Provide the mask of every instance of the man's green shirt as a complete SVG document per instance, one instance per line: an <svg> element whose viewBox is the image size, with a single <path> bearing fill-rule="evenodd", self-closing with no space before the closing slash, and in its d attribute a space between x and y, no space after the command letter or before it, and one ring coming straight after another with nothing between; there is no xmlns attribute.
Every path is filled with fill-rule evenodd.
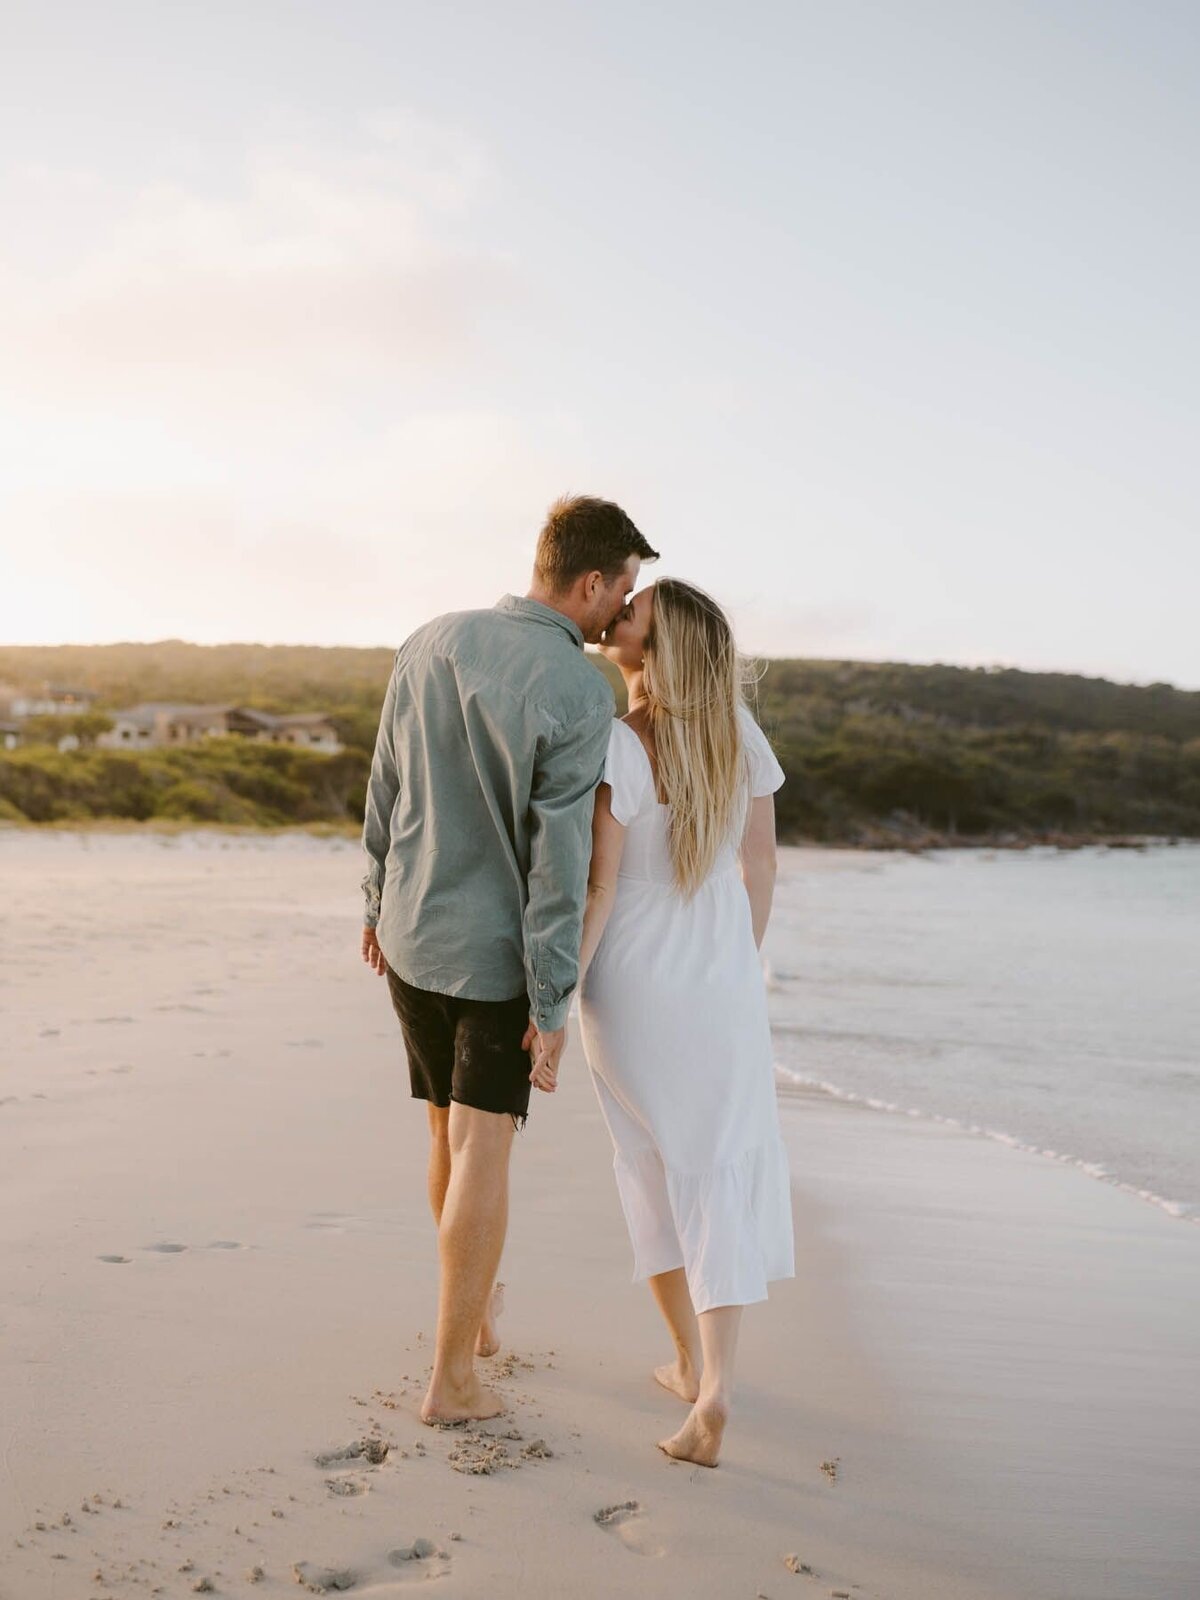
<svg viewBox="0 0 1200 1600"><path fill-rule="evenodd" d="M575 986L590 853L594 792L603 770L614 709L611 688L584 654L582 633L568 617L533 600L506 595L493 609L446 615L420 628L399 648L385 700L372 765L364 822L366 925L374 927L388 965L405 981L422 989L479 1000L506 1000L527 989L532 1017L548 1032L563 1026Z"/></svg>

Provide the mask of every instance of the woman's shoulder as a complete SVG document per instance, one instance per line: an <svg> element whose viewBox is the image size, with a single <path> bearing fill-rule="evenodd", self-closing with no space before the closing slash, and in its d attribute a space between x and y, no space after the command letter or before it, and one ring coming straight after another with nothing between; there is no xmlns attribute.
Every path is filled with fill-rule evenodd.
<svg viewBox="0 0 1200 1600"><path fill-rule="evenodd" d="M736 710L736 714L740 732L744 742L751 748L770 745L767 737L755 716L746 704L739 701Z"/></svg>
<svg viewBox="0 0 1200 1600"><path fill-rule="evenodd" d="M757 797L772 793L784 783L784 774L767 737L748 707L739 703L736 711L750 772L752 794Z"/></svg>
<svg viewBox="0 0 1200 1600"><path fill-rule="evenodd" d="M642 808L650 785L651 764L645 745L628 719L614 718L603 779L612 789L611 808L618 821L626 824Z"/></svg>
<svg viewBox="0 0 1200 1600"><path fill-rule="evenodd" d="M650 723L649 717L644 709L640 708L614 719L614 732L609 743L615 742L628 751L636 753L635 746L640 748L648 764L653 764L652 749L649 735Z"/></svg>

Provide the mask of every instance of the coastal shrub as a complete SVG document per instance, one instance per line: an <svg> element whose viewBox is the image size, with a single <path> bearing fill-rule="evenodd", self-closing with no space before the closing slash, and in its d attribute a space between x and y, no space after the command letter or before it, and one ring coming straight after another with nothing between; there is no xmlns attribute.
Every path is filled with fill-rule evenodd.
<svg viewBox="0 0 1200 1600"><path fill-rule="evenodd" d="M0 794L17 807L29 820L41 822L96 816L126 817L143 820L155 813L155 785L137 757L89 750L60 752L52 747L35 747L7 753L0 759Z"/></svg>
<svg viewBox="0 0 1200 1600"><path fill-rule="evenodd" d="M259 820L254 807L221 784L210 779L185 778L166 788L159 801L155 815L164 818L216 822L228 824L252 824Z"/></svg>
<svg viewBox="0 0 1200 1600"><path fill-rule="evenodd" d="M113 727L112 718L102 713L85 712L75 714L53 715L39 715L26 718L22 724L22 736L24 745L45 745L57 747L59 741L65 737L75 738L81 746L93 745L97 737Z"/></svg>
<svg viewBox="0 0 1200 1600"><path fill-rule="evenodd" d="M795 660L770 662L752 704L782 762L788 781L775 797L780 838L854 843L1019 836L1085 837L1129 833L1200 837L1200 692L1003 669ZM45 719L44 743L0 752L0 818L48 822L100 817L356 827L361 823L371 756L394 651L251 646L203 647L168 641L152 645L0 649L0 680L35 690L46 680L78 686L100 697L89 718L142 699L254 705L276 711L323 709L346 748L338 755L226 736L163 750L56 750L51 736L67 731L67 719ZM613 683L611 665L593 657L598 669ZM622 710L623 685L613 684Z"/></svg>
<svg viewBox="0 0 1200 1600"><path fill-rule="evenodd" d="M319 821L344 823L360 821L369 760L364 752L347 751L332 757L294 747L255 744L231 738L165 750L118 752L83 750L61 752L52 747L30 747L0 754L0 801L20 817L33 822L57 822L98 817L146 820L156 818L268 825Z"/></svg>

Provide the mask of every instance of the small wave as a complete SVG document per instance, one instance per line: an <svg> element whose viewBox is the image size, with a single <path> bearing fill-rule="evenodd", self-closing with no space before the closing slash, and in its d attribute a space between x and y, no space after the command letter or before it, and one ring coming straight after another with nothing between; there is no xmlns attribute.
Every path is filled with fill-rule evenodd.
<svg viewBox="0 0 1200 1600"><path fill-rule="evenodd" d="M776 1078L785 1086L791 1085L817 1091L834 1099L889 1113L938 1123L975 1136L983 1137L1019 1150L1072 1166L1090 1176L1154 1205L1170 1216L1200 1226L1200 1207L1162 1197L1154 1192L1118 1178L1100 1163L1031 1143L1006 1132L919 1108L908 1107L876 1097L859 1094L824 1080L800 1073L775 1063Z"/></svg>

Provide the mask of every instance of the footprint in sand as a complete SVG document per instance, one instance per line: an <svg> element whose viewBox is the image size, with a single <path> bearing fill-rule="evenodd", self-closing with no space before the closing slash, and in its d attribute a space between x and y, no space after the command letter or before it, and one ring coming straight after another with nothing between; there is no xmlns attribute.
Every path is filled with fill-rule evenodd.
<svg viewBox="0 0 1200 1600"><path fill-rule="evenodd" d="M325 1484L329 1491L336 1496L347 1497L359 1496L369 1491L370 1485L358 1478L344 1477L340 1478L325 1478Z"/></svg>
<svg viewBox="0 0 1200 1600"><path fill-rule="evenodd" d="M336 1212L319 1212L310 1214L309 1219L302 1225L307 1229L337 1233L342 1233L367 1226L366 1219L352 1214Z"/></svg>
<svg viewBox="0 0 1200 1600"><path fill-rule="evenodd" d="M632 1552L645 1557L662 1557L667 1551L655 1536L652 1525L637 1501L629 1501L603 1508L594 1514L595 1523L606 1531L613 1534Z"/></svg>
<svg viewBox="0 0 1200 1600"><path fill-rule="evenodd" d="M418 1537L411 1546L399 1547L390 1551L387 1558L390 1565L397 1569L397 1575L401 1581L421 1582L446 1576L450 1573L450 1559L446 1551L437 1548L431 1540Z"/></svg>
<svg viewBox="0 0 1200 1600"><path fill-rule="evenodd" d="M345 1446L320 1453L314 1458L316 1466L325 1468L353 1461L364 1460L372 1465L380 1465L385 1461L389 1452L389 1446L384 1440L372 1437L367 1437L353 1441Z"/></svg>
<svg viewBox="0 0 1200 1600"><path fill-rule="evenodd" d="M117 1254L102 1254L96 1258L103 1262L113 1264L130 1264L132 1258Z"/></svg>
<svg viewBox="0 0 1200 1600"><path fill-rule="evenodd" d="M317 1566L301 1560L293 1565L293 1576L295 1581L308 1591L319 1594L349 1590L355 1587L359 1580L359 1574L351 1569L337 1569Z"/></svg>
<svg viewBox="0 0 1200 1600"><path fill-rule="evenodd" d="M247 1247L238 1241L219 1239L221 1240L212 1241L204 1248L219 1250L240 1250Z"/></svg>
<svg viewBox="0 0 1200 1600"><path fill-rule="evenodd" d="M160 1253L170 1254L183 1252L187 1250L187 1246L181 1243L162 1241L141 1248L145 1250Z"/></svg>

